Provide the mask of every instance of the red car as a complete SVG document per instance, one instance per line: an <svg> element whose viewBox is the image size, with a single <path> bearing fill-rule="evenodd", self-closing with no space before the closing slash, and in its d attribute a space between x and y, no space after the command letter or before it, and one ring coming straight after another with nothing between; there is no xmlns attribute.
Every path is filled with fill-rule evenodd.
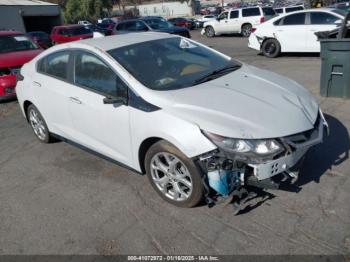
<svg viewBox="0 0 350 262"><path fill-rule="evenodd" d="M53 44L57 44L70 42L85 39L94 37L93 36L93 31L90 29L82 25L68 25L64 26L57 26L52 29L51 35L51 39Z"/></svg>
<svg viewBox="0 0 350 262"><path fill-rule="evenodd" d="M0 31L0 100L3 100L15 97L16 75L20 69L23 65L31 60L36 56L44 50L31 40L31 39L19 32L13 31Z"/></svg>

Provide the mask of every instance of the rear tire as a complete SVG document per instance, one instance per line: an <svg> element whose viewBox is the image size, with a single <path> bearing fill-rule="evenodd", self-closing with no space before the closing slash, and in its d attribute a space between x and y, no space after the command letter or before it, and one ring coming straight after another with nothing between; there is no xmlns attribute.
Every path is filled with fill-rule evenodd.
<svg viewBox="0 0 350 262"><path fill-rule="evenodd" d="M215 31L213 27L211 26L207 26L205 29L205 35L210 38L214 37L215 35Z"/></svg>
<svg viewBox="0 0 350 262"><path fill-rule="evenodd" d="M27 115L29 123L31 126L35 135L40 142L45 143L49 143L54 141L54 139L51 135L44 119L38 109L32 104L28 107L27 111Z"/></svg>
<svg viewBox="0 0 350 262"><path fill-rule="evenodd" d="M244 37L249 37L251 33L252 27L252 25L250 24L246 24L242 25L241 31L241 35Z"/></svg>
<svg viewBox="0 0 350 262"><path fill-rule="evenodd" d="M262 45L261 50L264 55L265 56L271 58L275 58L279 56L281 51L281 47L279 42L278 41L278 40L272 38L264 41Z"/></svg>
<svg viewBox="0 0 350 262"><path fill-rule="evenodd" d="M192 207L197 205L203 197L204 188L203 187L202 178L200 172L193 161L187 157L178 149L168 142L161 140L150 147L146 154L145 161L146 174L152 186L161 197L166 201L178 207Z"/></svg>

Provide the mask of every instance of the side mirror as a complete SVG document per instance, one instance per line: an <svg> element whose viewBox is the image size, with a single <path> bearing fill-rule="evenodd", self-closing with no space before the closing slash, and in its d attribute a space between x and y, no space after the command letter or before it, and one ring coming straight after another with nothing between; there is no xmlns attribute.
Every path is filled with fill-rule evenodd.
<svg viewBox="0 0 350 262"><path fill-rule="evenodd" d="M120 98L110 97L106 97L103 99L103 103L106 104L114 104L125 105L126 103L125 98L119 97Z"/></svg>
<svg viewBox="0 0 350 262"><path fill-rule="evenodd" d="M341 25L343 21L340 19L336 20L334 23L337 25Z"/></svg>

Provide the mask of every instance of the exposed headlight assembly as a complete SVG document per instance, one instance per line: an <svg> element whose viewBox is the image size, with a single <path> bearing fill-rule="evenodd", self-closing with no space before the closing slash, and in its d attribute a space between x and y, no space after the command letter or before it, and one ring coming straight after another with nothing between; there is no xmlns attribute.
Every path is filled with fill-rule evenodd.
<svg viewBox="0 0 350 262"><path fill-rule="evenodd" d="M225 137L215 134L209 132L203 131L204 134L215 144L220 148L224 150L232 153L249 154L253 153L261 156L274 154L283 151L283 147L274 139L267 139L263 140L259 139L238 139Z"/></svg>

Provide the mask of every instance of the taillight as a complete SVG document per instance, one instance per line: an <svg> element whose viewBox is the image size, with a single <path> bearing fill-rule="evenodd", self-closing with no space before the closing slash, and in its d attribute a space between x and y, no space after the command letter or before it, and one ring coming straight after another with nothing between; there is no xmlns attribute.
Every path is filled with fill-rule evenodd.
<svg viewBox="0 0 350 262"><path fill-rule="evenodd" d="M256 28L251 28L251 33L254 33L256 30Z"/></svg>
<svg viewBox="0 0 350 262"><path fill-rule="evenodd" d="M260 23L266 22L265 21L265 17L261 17L260 19Z"/></svg>

